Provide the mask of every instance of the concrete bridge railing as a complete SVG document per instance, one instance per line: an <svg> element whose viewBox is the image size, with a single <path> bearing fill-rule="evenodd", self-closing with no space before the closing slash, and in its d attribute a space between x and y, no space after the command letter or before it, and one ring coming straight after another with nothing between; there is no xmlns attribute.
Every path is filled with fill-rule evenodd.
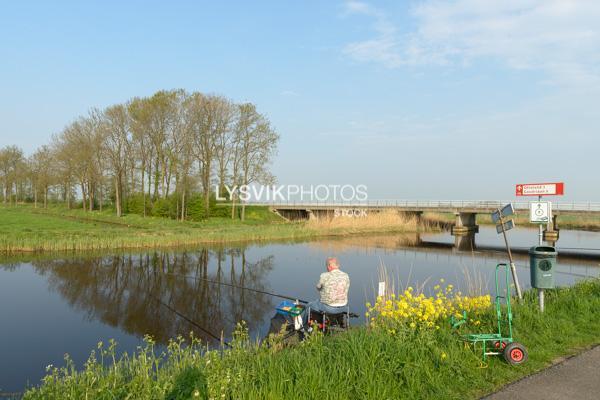
<svg viewBox="0 0 600 400"><path fill-rule="evenodd" d="M331 201L325 201L321 202L317 201L308 202L298 201L255 201L247 203L247 205L257 205L268 206L276 208L293 208L297 209L306 208L400 208L414 210L459 210L464 209L488 211L500 208L511 202L516 210L528 210L530 201L535 201L535 197L530 200L509 201L483 200L393 200L386 199L380 200L372 200L361 202ZM600 212L600 202L575 202L553 201L551 199L553 211L595 212Z"/></svg>

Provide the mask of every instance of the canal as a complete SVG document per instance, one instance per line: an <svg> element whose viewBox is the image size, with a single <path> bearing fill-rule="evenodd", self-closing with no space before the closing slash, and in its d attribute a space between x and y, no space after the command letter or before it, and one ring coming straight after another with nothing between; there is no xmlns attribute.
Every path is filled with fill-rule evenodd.
<svg viewBox="0 0 600 400"><path fill-rule="evenodd" d="M0 392L22 391L27 385L38 385L48 365L62 366L64 354L68 353L79 368L99 341L117 340L119 351L134 352L145 334L150 334L161 344L178 335L188 335L190 331L212 343L211 334L229 336L237 321L246 320L252 337L260 338L265 334L278 299L268 295L212 283L216 281L312 300L318 296L314 286L323 269L326 256L335 255L351 278L350 302L351 310L363 316L365 302L373 299L380 267L385 266L398 287L421 286L428 295L441 278L466 293L473 290L487 292L493 288L493 270L497 263L506 261L501 239L492 227L482 227L471 248L458 250L454 247L455 239L447 233L431 234L360 236L295 243L246 244L229 247L207 247L190 250L47 256L25 256L0 259ZM600 233L562 230L557 247L564 256L560 257L556 277L557 285L570 285L581 279L600 276ZM511 245L518 249L516 262L520 280L524 287L529 287L527 248L537 242L537 231L521 228L510 232ZM157 299L201 325L206 331L199 330L161 304ZM365 323L361 316L354 324Z"/></svg>

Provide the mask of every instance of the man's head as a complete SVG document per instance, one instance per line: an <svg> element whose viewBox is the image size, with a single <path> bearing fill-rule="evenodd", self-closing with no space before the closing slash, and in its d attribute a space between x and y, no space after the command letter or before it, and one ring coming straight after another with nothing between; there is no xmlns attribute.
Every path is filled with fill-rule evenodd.
<svg viewBox="0 0 600 400"><path fill-rule="evenodd" d="M329 273L330 272L334 270L339 269L339 264L337 258L333 257L328 257L326 260L326 267Z"/></svg>

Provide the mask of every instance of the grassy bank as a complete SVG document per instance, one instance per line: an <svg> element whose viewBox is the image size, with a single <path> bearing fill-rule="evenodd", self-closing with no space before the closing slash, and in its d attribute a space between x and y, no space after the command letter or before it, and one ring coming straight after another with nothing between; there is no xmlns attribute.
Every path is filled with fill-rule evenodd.
<svg viewBox="0 0 600 400"><path fill-rule="evenodd" d="M390 320L382 317L386 323L353 329L349 332L332 337L314 336L296 347L282 348L276 339L268 346L251 343L243 329L239 330L230 349L206 351L196 340L187 345L180 339L173 341L164 354L156 355L153 351L153 342L148 338L146 347L119 360L114 360L114 345L98 347L83 368L78 371L69 360L64 368L51 367L41 387L30 389L24 399L179 399L198 398L255 399L335 399L366 398L370 399L421 398L475 398L495 390L507 383L546 367L555 359L600 341L600 280L581 282L574 287L548 291L545 314L538 313L534 292L528 292L523 303L514 307L515 338L529 348L529 361L521 366L511 367L498 357L491 357L487 365L481 364L480 355L462 344L444 319L439 321L438 329L398 319L394 328L390 329ZM494 315L488 307L479 313L477 325L462 327L463 331L493 331Z"/></svg>
<svg viewBox="0 0 600 400"><path fill-rule="evenodd" d="M576 213L561 212L558 217L558 225L559 229L583 230L590 231L600 231L600 214ZM454 223L456 219L455 215L451 213L441 213L427 212L423 216L431 221L437 221L449 223ZM518 226L522 226L537 227L537 224L533 224L529 222L529 215L527 211L519 211L513 218ZM492 225L491 216L487 214L477 214L477 224L482 225Z"/></svg>
<svg viewBox="0 0 600 400"><path fill-rule="evenodd" d="M29 204L10 207L0 205L0 253L48 251L150 248L185 246L202 244L283 239L301 239L322 236L338 236L356 233L413 232L420 229L411 219L394 219L375 224L371 223L369 218L347 226L336 224L330 226L314 225L303 222L292 222L286 221L265 207L248 207L245 221L235 220L228 218L209 218L199 222L189 221L182 222L160 217L144 217L132 214L117 218L111 210L88 212L80 210L70 210L57 206L46 209L34 208Z"/></svg>

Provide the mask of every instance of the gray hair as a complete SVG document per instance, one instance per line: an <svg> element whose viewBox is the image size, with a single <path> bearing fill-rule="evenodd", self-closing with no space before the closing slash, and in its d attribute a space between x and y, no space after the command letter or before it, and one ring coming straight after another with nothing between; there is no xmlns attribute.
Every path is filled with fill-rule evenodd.
<svg viewBox="0 0 600 400"><path fill-rule="evenodd" d="M328 257L326 260L326 267L339 268L339 263L337 258L335 257Z"/></svg>

